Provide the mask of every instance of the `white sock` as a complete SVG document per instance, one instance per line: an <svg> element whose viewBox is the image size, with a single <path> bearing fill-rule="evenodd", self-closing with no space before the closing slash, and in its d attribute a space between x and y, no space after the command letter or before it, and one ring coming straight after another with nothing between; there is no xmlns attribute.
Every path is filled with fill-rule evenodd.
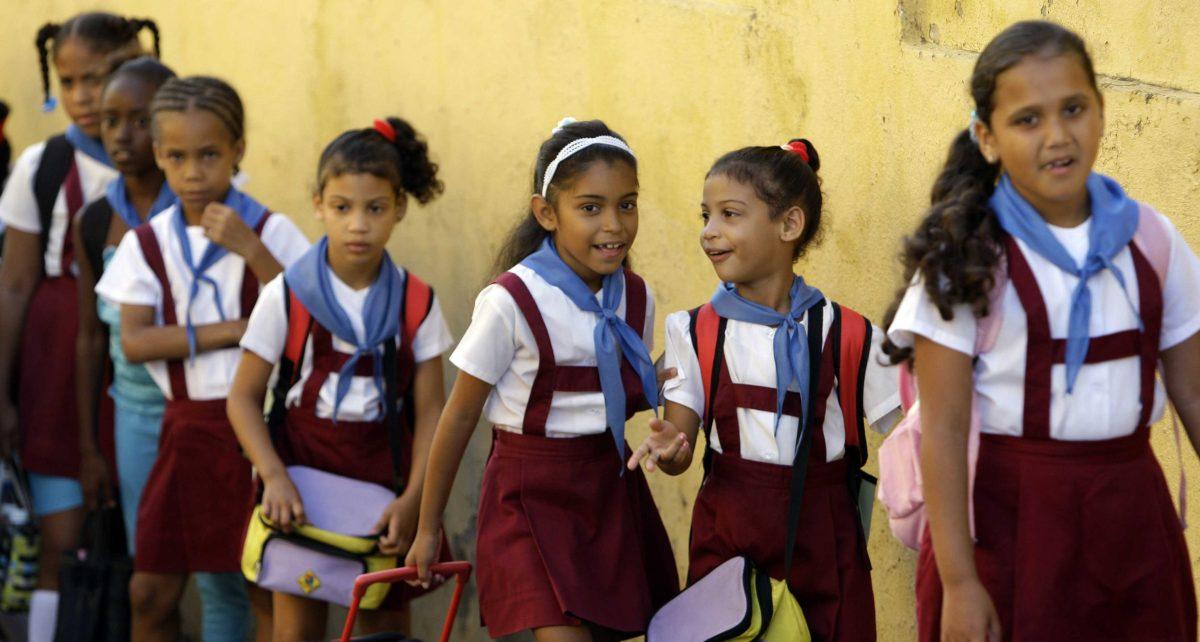
<svg viewBox="0 0 1200 642"><path fill-rule="evenodd" d="M54 642L56 623L56 619L59 601L59 593L55 591L38 589L33 592L30 603L28 631L28 642Z"/></svg>

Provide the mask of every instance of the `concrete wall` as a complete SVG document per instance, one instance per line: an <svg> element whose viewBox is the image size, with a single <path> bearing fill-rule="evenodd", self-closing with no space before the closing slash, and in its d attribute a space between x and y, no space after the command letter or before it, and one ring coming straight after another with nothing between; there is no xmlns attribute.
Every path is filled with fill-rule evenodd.
<svg viewBox="0 0 1200 642"><path fill-rule="evenodd" d="M249 191L292 217L313 237L319 233L308 206L318 152L336 133L386 114L403 115L428 137L448 188L444 197L407 218L390 245L396 256L437 288L454 334L461 334L502 233L519 217L530 192L531 167L537 146L561 116L601 117L628 138L640 156L643 221L633 259L657 292L662 313L694 306L708 297L717 280L698 248L700 192L704 173L716 155L742 145L782 142L802 134L818 145L827 200L825 240L799 268L833 298L878 318L897 284L897 241L916 222L952 135L966 124L970 108L965 86L975 55L998 29L1017 19L1047 17L1080 31L1094 51L1107 102L1107 131L1098 168L1117 177L1132 194L1168 213L1196 248L1200 246L1200 218L1190 206L1200 198L1200 49L1200 6L1189 0L1020 0L981 3L964 0L656 0L482 2L342 2L322 1L170 3L131 0L109 4L114 11L158 18L164 35L163 58L182 73L214 73L231 80L247 102ZM5 46L0 47L0 95L15 105L8 132L18 149L64 127L63 115L41 115L33 37L38 25L94 5L72 0L6 4ZM880 510L871 535L880 639L901 640L913 637L913 555L891 539ZM478 486L489 439L481 429L464 462L447 520L460 553L471 553ZM683 568L691 504L700 476L696 471L678 478L654 477L650 480ZM418 602L417 634L432 638L447 595ZM457 639L483 639L472 598L458 621ZM1169 480L1179 470L1169 431L1160 429L1155 440ZM1183 457L1194 478L1200 472L1193 452ZM644 434L646 417L638 417L630 437ZM1200 534L1187 536L1196 561Z"/></svg>

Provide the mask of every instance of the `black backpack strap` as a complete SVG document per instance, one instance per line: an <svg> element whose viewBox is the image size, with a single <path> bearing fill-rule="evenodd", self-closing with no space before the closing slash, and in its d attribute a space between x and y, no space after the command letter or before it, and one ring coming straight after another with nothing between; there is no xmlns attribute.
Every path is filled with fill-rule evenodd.
<svg viewBox="0 0 1200 642"><path fill-rule="evenodd" d="M53 207L58 195L74 161L74 148L64 135L58 135L49 139L46 144L34 178L34 194L38 206L41 229L41 249L43 256L48 248Z"/></svg>
<svg viewBox="0 0 1200 642"><path fill-rule="evenodd" d="M397 495L402 492L407 482L402 475L402 444L400 410L398 406L401 398L398 388L398 364L396 344L394 340L384 341L384 360L383 364L385 384L385 404L384 423L387 433L393 468L393 488Z"/></svg>
<svg viewBox="0 0 1200 642"><path fill-rule="evenodd" d="M100 198L87 206L79 219L79 228L82 239L83 249L91 267L94 277L98 281L104 269L103 253L111 226L113 210L107 198Z"/></svg>
<svg viewBox="0 0 1200 642"><path fill-rule="evenodd" d="M289 391L294 384L304 359L305 352L307 345L307 340L301 347L298 360L294 362L288 357L286 348L279 361L276 382L272 392L272 401L266 420L272 443L278 445L284 434L283 428L286 411L286 398ZM285 278L282 282L284 307L290 335L290 326L292 314L290 289ZM311 333L312 319L309 315L308 326L305 331L306 336Z"/></svg>
<svg viewBox="0 0 1200 642"><path fill-rule="evenodd" d="M810 361L809 394L809 402L803 409L804 421L792 466L791 485L788 504L788 516L784 557L785 571L784 578L788 577L792 566L795 541L797 536L808 463L815 432L821 426L814 426L815 418L812 408L816 405L820 382L820 371L822 360L823 336L823 314L824 300L808 309L807 336Z"/></svg>

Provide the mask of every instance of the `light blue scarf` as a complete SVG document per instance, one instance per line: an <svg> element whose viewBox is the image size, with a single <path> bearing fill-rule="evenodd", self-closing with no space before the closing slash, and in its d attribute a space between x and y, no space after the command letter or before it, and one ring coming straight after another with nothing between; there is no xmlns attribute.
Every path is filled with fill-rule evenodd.
<svg viewBox="0 0 1200 642"><path fill-rule="evenodd" d="M128 196L125 180L123 175L111 181L106 189L106 197L113 210L126 224L131 229L138 227L143 221ZM170 207L175 201L175 196L166 181L164 180L157 196L150 208L148 218L152 217Z"/></svg>
<svg viewBox="0 0 1200 642"><path fill-rule="evenodd" d="M107 153L99 139L93 138L85 134L82 129L73 123L66 128L65 137L72 145L75 149L100 162L107 166L112 167L112 164Z"/></svg>

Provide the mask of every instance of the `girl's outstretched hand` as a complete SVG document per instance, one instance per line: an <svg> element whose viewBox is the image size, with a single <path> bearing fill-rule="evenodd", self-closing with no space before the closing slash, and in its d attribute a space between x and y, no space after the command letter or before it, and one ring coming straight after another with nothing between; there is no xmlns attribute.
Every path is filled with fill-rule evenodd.
<svg viewBox="0 0 1200 642"><path fill-rule="evenodd" d="M690 447L685 434L677 429L672 423L664 419L655 418L650 420L650 434L629 458L627 464L628 470L635 470L641 461L645 460L647 470L653 471L663 463L674 466L680 466L687 462L690 455Z"/></svg>
<svg viewBox="0 0 1200 642"><path fill-rule="evenodd" d="M277 475L263 478L264 488L262 502L263 511L268 520L285 532L291 532L294 525L298 526L307 522L301 497L286 472L282 472Z"/></svg>
<svg viewBox="0 0 1200 642"><path fill-rule="evenodd" d="M956 587L945 586L942 609L942 626L941 639L945 642L1000 642L1002 633L999 617L986 589L978 579L967 581Z"/></svg>
<svg viewBox="0 0 1200 642"><path fill-rule="evenodd" d="M419 529L405 560L405 566L416 567L418 576L412 580L406 580L409 585L429 588L433 579L430 569L431 565L438 560L440 541L440 529L432 533L425 530Z"/></svg>

